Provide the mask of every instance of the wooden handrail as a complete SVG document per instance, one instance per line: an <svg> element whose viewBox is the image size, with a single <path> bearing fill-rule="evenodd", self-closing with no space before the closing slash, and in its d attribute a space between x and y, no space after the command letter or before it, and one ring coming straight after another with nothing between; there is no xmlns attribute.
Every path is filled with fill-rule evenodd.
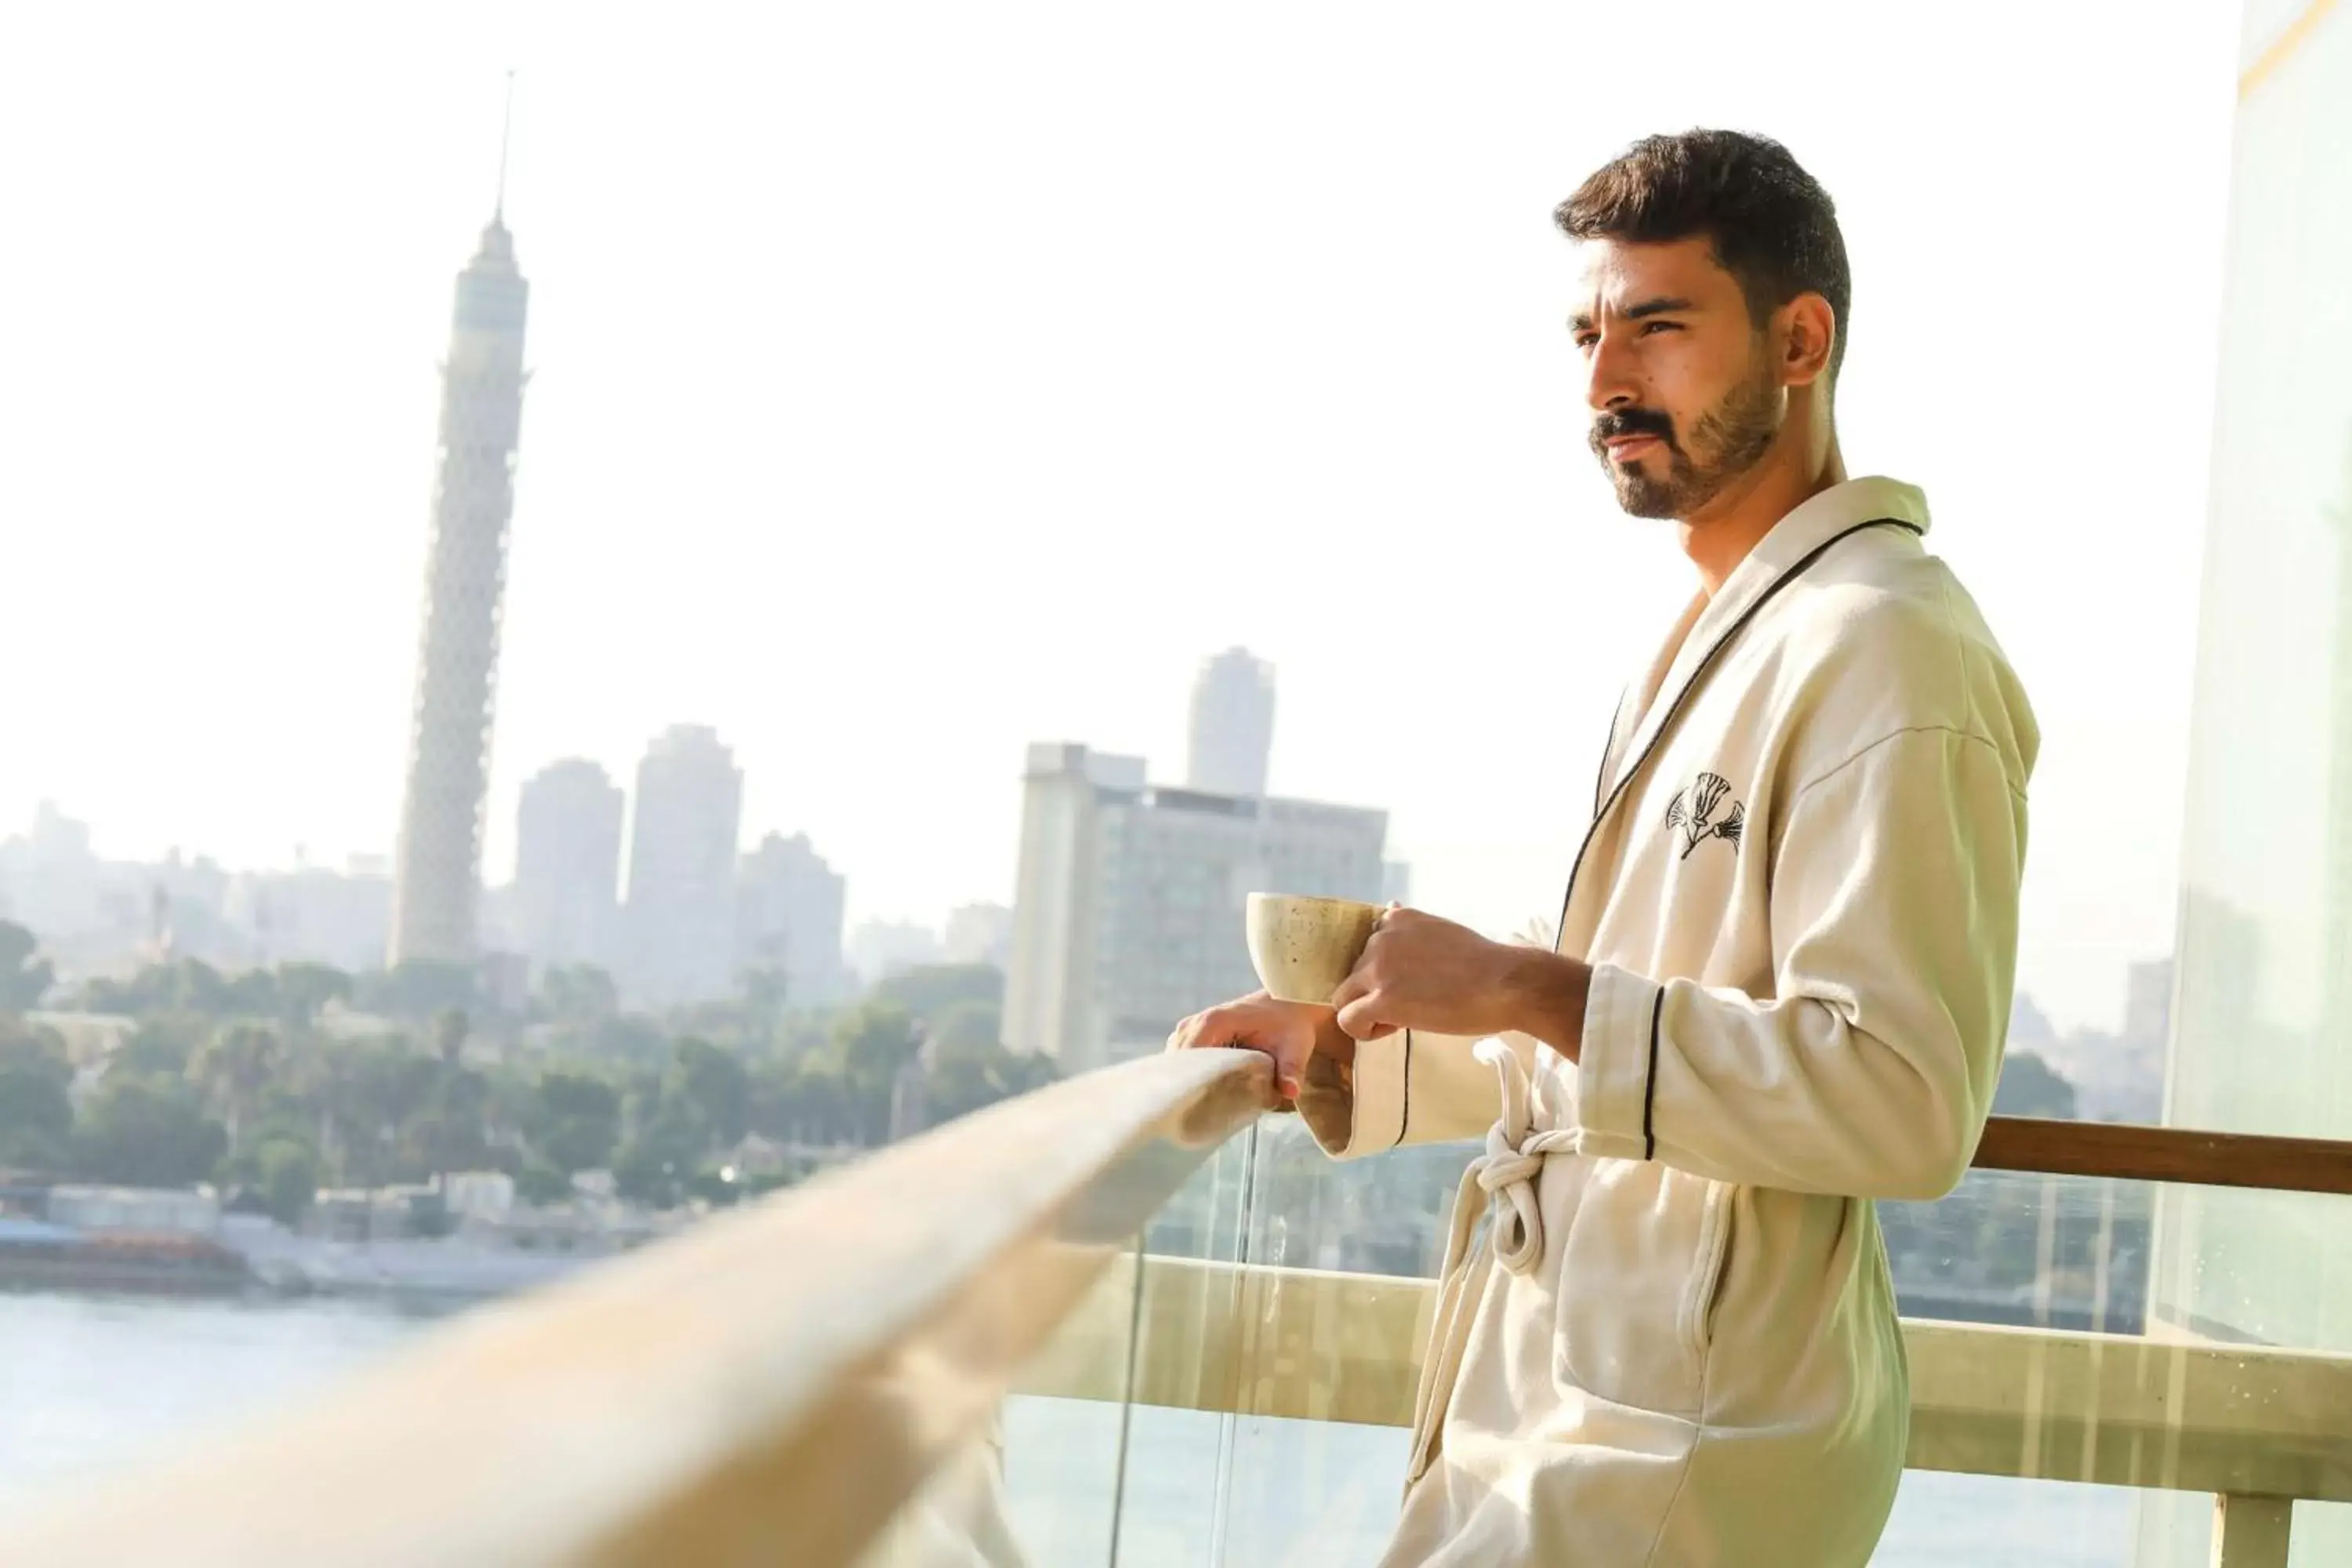
<svg viewBox="0 0 2352 1568"><path fill-rule="evenodd" d="M1996 1117L1990 1119L1971 1165L1976 1169L2297 1192L2352 1194L2352 1142L2031 1118Z"/></svg>
<svg viewBox="0 0 2352 1568"><path fill-rule="evenodd" d="M555 1286L469 1313L334 1390L131 1477L112 1477L0 1523L0 1563L52 1567L166 1562L198 1568L716 1568L754 1562L822 1568L867 1561L866 1548L930 1482L954 1469L1012 1378L1190 1171L1255 1114L1268 1068L1247 1052L1221 1050L1135 1062L1066 1080L967 1117Z"/></svg>
<svg viewBox="0 0 2352 1568"><path fill-rule="evenodd" d="M1412 1410L1413 1361L1434 1296L1427 1281L1146 1263L1141 1297L1088 1290L1211 1148L1255 1117L1268 1063L1245 1051L1156 1057L1072 1079L981 1112L547 1290L466 1317L340 1389L153 1468L0 1524L0 1562L277 1565L715 1565L747 1561L849 1563L969 1448L1006 1385L1049 1340L1055 1350L1032 1386L1118 1389L1140 1402L1378 1421ZM2352 1501L2352 1459L2336 1415L2352 1402L2352 1359L1915 1324L1915 1465ZM2352 1192L2352 1144L2000 1118L1986 1131L1979 1166L2299 1191ZM1263 1383L1290 1363L1248 1353L1246 1342L1341 1359L1268 1408ZM1290 1295L1249 1308L1249 1291L1279 1286Z"/></svg>

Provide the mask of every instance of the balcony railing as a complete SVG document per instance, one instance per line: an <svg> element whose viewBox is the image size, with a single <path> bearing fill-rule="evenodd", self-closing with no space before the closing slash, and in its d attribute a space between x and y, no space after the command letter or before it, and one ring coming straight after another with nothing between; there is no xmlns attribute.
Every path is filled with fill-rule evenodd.
<svg viewBox="0 0 2352 1568"><path fill-rule="evenodd" d="M921 1531L972 1531L987 1556L989 1466L972 1460L1007 1393L1372 1426L1407 1426L1434 1289L1426 1279L1146 1255L1135 1243L1145 1222L1232 1133L1251 1122L1261 1059L1237 1051L1141 1060L1066 1082L975 1115L560 1287L469 1314L331 1394L133 1478L66 1498L0 1531L0 1563L269 1564L843 1563L922 1560ZM2284 1565L2294 1500L2352 1501L2352 1355L2159 1338L1906 1321L1914 1381L1912 1468L2209 1493L2216 1499L2215 1563L2239 1568ZM2352 1147L2328 1143L1997 1120L1979 1157L1987 1168L2352 1193Z"/></svg>

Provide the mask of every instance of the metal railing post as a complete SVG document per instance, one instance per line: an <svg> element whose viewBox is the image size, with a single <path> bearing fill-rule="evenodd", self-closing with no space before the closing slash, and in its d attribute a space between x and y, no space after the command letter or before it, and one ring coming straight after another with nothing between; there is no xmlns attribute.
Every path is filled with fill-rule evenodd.
<svg viewBox="0 0 2352 1568"><path fill-rule="evenodd" d="M2293 1500L2289 1499L2227 1493L2216 1495L2213 1529L2212 1568L2288 1568Z"/></svg>

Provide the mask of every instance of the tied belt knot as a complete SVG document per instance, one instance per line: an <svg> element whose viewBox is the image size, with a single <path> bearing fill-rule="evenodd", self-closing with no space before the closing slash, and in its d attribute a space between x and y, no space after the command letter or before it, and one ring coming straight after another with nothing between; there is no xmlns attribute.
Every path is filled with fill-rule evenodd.
<svg viewBox="0 0 2352 1568"><path fill-rule="evenodd" d="M1487 1131L1485 1151L1471 1162L1457 1191L1443 1278L1449 1279L1467 1261L1471 1234L1480 1213L1491 1207L1496 1217L1489 1237L1497 1261L1516 1275L1530 1274L1543 1254L1544 1235L1536 1186L1547 1155L1576 1150L1580 1142L1576 1129L1534 1128L1532 1084L1512 1047L1497 1037L1480 1041L1473 1055L1496 1069L1501 1090L1501 1116Z"/></svg>

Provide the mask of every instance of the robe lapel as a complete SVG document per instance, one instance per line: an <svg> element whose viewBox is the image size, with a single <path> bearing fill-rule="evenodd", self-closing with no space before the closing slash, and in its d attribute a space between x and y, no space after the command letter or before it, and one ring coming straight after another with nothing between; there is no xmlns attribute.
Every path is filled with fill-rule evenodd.
<svg viewBox="0 0 2352 1568"><path fill-rule="evenodd" d="M1719 655L1775 595L1842 540L1853 534L1881 526L1901 527L1924 536L1928 521L1917 490L1883 479L1863 479L1826 490L1789 513L1750 552L1711 600L1701 595L1685 612L1644 681L1646 690L1621 703L1603 763L1594 815L1572 867L1555 938L1556 945L1567 942L1576 879L1607 816L1674 722L1688 695Z"/></svg>
<svg viewBox="0 0 2352 1568"><path fill-rule="evenodd" d="M1644 728L1668 675L1696 625L1708 606L1705 595L1696 596L1678 619L1639 683L1627 689L1612 719L1611 734L1596 784L1592 816L1598 819L1614 785L1622 761L1630 754L1629 744L1638 731Z"/></svg>

